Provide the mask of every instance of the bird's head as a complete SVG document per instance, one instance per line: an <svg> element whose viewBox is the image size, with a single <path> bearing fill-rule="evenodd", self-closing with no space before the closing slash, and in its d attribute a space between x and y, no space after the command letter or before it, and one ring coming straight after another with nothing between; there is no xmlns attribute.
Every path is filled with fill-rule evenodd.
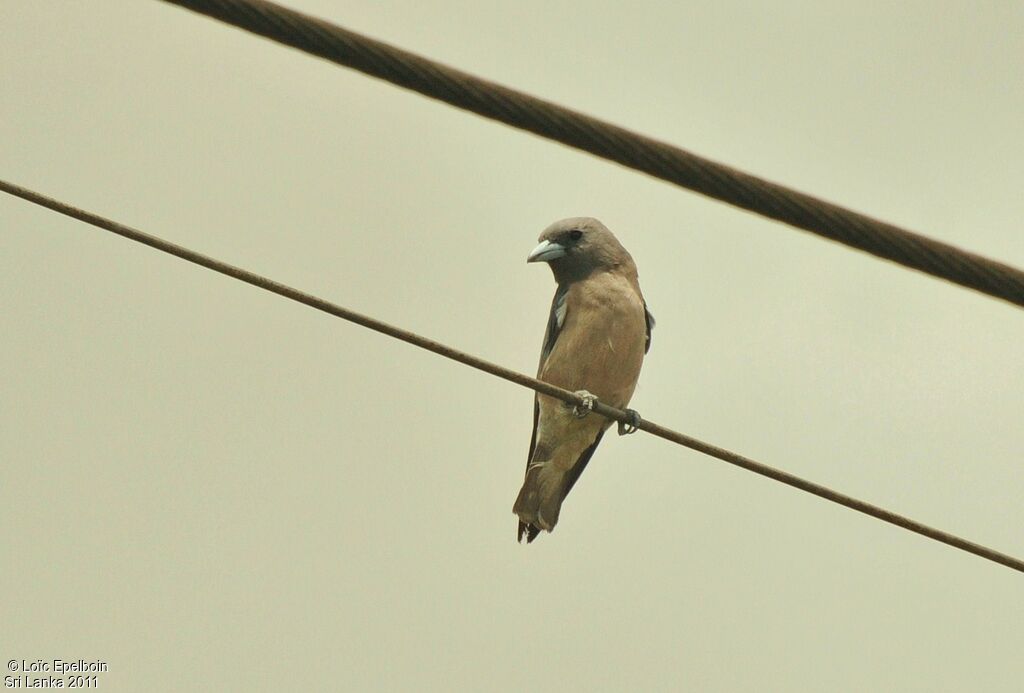
<svg viewBox="0 0 1024 693"><path fill-rule="evenodd" d="M632 259L608 228L596 219L588 217L574 217L555 222L540 235L538 246L528 255L527 262L548 262L559 284L584 279L595 271L612 270L627 265L629 270L633 268Z"/></svg>

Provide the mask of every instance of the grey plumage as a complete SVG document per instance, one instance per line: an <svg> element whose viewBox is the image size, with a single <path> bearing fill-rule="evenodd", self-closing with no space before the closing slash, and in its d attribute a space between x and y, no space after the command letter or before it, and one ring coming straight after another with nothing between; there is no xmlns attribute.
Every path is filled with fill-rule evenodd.
<svg viewBox="0 0 1024 693"><path fill-rule="evenodd" d="M654 322L642 297L633 260L610 231L597 219L582 217L557 221L541 234L538 245L528 258L528 262L547 261L558 285L551 307L537 378L572 391L587 390L612 407L625 408L634 392ZM518 539L532 542L542 529L550 532L558 522L562 502L582 473L611 422L597 415L575 418L572 408L559 400L538 393L535 398L533 430L524 483L512 510L519 516Z"/></svg>

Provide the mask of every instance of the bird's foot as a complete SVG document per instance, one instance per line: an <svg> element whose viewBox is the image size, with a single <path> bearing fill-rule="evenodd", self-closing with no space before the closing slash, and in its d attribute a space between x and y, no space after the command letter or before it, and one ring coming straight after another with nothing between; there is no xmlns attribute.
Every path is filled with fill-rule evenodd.
<svg viewBox="0 0 1024 693"><path fill-rule="evenodd" d="M581 390L573 393L583 401L582 404L574 405L572 409L573 415L577 418L584 418L593 410L599 398L585 390Z"/></svg>
<svg viewBox="0 0 1024 693"><path fill-rule="evenodd" d="M638 429L641 422L641 417L637 411L630 409L625 409L626 414L630 417L630 422L618 422L618 434L621 436L635 433Z"/></svg>

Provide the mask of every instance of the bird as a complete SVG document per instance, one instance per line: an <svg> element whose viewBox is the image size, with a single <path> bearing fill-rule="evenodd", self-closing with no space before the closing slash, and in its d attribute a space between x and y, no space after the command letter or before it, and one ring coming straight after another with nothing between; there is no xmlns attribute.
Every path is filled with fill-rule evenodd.
<svg viewBox="0 0 1024 693"><path fill-rule="evenodd" d="M639 286L637 268L631 256L604 224L592 217L572 217L550 224L538 238L539 244L528 254L527 263L545 262L551 267L557 286L551 305L536 378L576 393L592 407L595 400L623 410L633 395L655 323ZM587 408L577 407L538 392L534 398L533 426L524 482L512 508L518 518L517 541L531 543L543 530L551 533L558 521L562 503L583 472L612 421L598 415L586 416Z"/></svg>

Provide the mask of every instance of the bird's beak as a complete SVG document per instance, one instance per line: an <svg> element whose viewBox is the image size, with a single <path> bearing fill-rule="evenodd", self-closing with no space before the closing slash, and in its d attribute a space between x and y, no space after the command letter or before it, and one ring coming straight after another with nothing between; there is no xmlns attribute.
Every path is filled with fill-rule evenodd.
<svg viewBox="0 0 1024 693"><path fill-rule="evenodd" d="M544 239L537 247L535 247L528 256L527 262L547 262L562 257L566 254L566 250L564 246Z"/></svg>

